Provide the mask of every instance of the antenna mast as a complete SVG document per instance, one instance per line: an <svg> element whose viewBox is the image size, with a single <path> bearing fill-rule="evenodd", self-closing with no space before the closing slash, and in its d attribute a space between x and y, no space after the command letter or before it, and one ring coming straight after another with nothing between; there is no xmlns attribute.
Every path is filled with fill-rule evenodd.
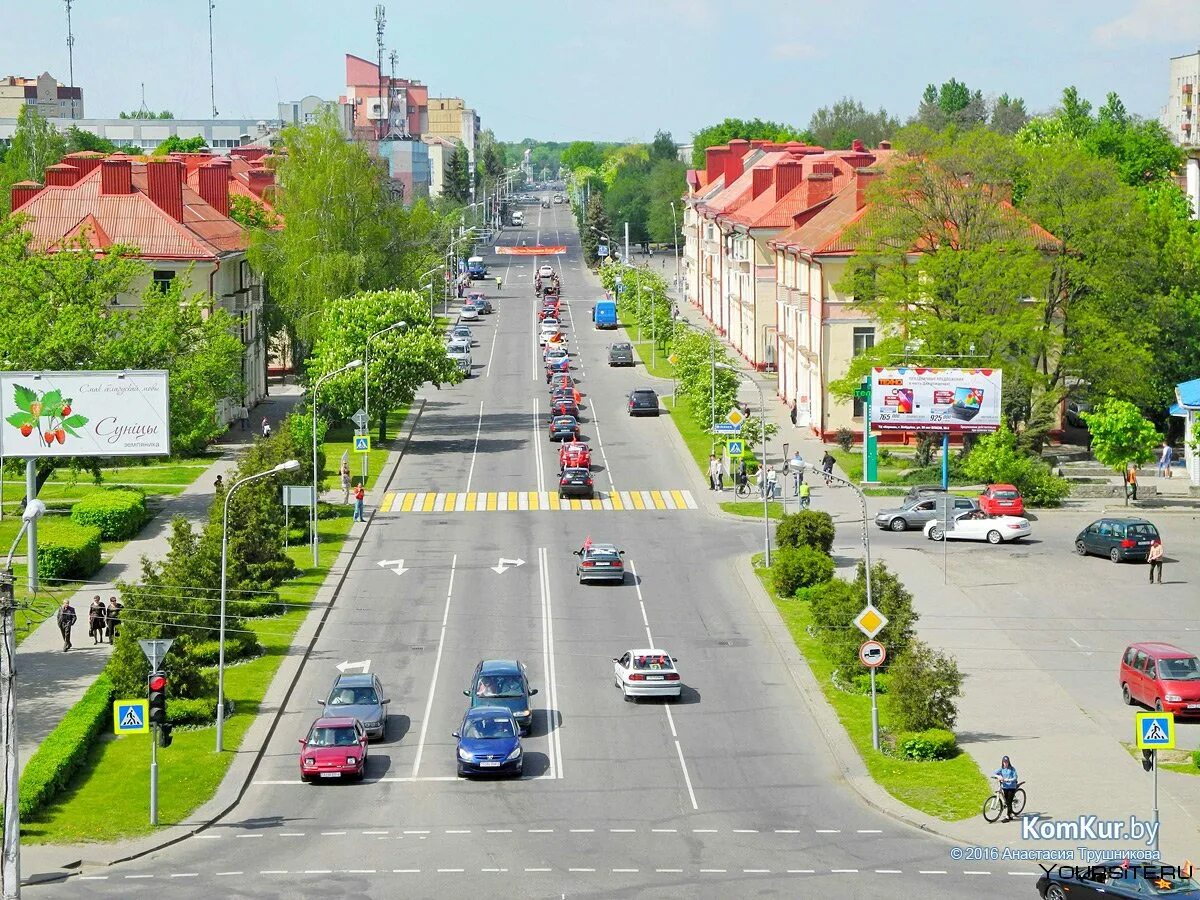
<svg viewBox="0 0 1200 900"><path fill-rule="evenodd" d="M399 54L394 49L389 53L390 67L390 80L388 94L388 112L389 136L398 137L407 137L407 120L406 115L402 115L406 110L407 104L398 103L399 95L396 74L396 66Z"/></svg>
<svg viewBox="0 0 1200 900"><path fill-rule="evenodd" d="M71 120L76 118L76 110L75 87L73 72L73 50L74 40L72 28L71 14L72 4L73 0L65 0L68 26L67 41L69 65L69 82L71 98Z"/></svg>
<svg viewBox="0 0 1200 900"><path fill-rule="evenodd" d="M377 139L381 139L386 136L387 128L388 114L384 107L388 99L388 93L385 87L385 77L383 68L384 54L384 36L386 20L386 9L384 5L380 4L375 7L375 16L377 35L377 63L379 79L379 93L380 113L377 125Z"/></svg>
<svg viewBox="0 0 1200 900"><path fill-rule="evenodd" d="M210 96L212 111L212 116L215 120L219 114L215 104L215 73L213 39L213 11L215 7L215 0L209 0L208 7L208 21L209 43L210 67Z"/></svg>

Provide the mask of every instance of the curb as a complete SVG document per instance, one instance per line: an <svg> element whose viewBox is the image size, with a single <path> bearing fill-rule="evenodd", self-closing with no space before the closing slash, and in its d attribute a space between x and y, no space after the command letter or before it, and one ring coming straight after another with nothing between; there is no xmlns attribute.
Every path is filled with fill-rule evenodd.
<svg viewBox="0 0 1200 900"><path fill-rule="evenodd" d="M260 712L243 737L243 746L257 746L257 750L239 751L213 797L196 812L194 822L171 826L159 835L141 839L146 845L123 851L115 858L88 859L83 857L58 864L59 871L38 873L21 881L28 886L57 882L78 874L84 865L105 867L135 860L179 843L214 826L237 807L251 783L301 673L323 630L324 625L354 561L362 547L368 528L363 526L351 544L349 534L315 598L309 613L298 629L289 650L302 646L303 654L285 657L260 703L260 710L270 706L276 692L283 691L269 720ZM388 491L410 442L425 405L425 398L415 398L404 426L405 432L389 455L390 470L386 483L377 482L370 495L375 511L380 499ZM220 796L235 790L235 796L228 803ZM214 813L205 813L206 807L224 803ZM96 849L102 852L106 845L98 844ZM54 845L39 845L46 847L50 853ZM237 774L244 767L244 775Z"/></svg>

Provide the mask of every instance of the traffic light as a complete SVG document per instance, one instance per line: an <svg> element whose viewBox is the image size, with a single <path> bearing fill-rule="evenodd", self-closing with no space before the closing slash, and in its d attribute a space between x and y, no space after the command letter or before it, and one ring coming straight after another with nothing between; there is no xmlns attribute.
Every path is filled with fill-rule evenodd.
<svg viewBox="0 0 1200 900"><path fill-rule="evenodd" d="M150 725L161 726L166 724L167 717L166 696L167 679L163 672L152 672L148 678L148 716Z"/></svg>
<svg viewBox="0 0 1200 900"><path fill-rule="evenodd" d="M164 724L157 729L158 743L160 747L165 748L169 747L172 742L172 726L168 724Z"/></svg>
<svg viewBox="0 0 1200 900"><path fill-rule="evenodd" d="M1155 764L1155 758L1156 750L1144 749L1142 752L1142 766L1145 771L1149 772L1153 771Z"/></svg>

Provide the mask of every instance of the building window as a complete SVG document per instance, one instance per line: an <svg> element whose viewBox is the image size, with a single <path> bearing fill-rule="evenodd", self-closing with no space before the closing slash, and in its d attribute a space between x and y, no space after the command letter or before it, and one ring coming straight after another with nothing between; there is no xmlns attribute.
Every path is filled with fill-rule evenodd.
<svg viewBox="0 0 1200 900"><path fill-rule="evenodd" d="M154 270L152 275L154 288L163 294L168 292L175 277L176 272L169 270Z"/></svg>
<svg viewBox="0 0 1200 900"><path fill-rule="evenodd" d="M875 327L854 327L853 332L853 356L860 355L873 347L875 342ZM853 418L860 418L864 417L864 402L856 397L853 402Z"/></svg>

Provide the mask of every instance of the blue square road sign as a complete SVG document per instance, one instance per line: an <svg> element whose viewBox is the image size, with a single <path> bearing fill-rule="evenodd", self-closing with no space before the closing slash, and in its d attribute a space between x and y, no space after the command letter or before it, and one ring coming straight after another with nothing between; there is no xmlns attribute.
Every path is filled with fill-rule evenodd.
<svg viewBox="0 0 1200 900"><path fill-rule="evenodd" d="M365 453L370 451L370 437L367 435L354 435L354 451L357 453Z"/></svg>
<svg viewBox="0 0 1200 900"><path fill-rule="evenodd" d="M1167 712L1156 712L1136 713L1136 728L1135 733L1137 749L1147 749L1156 750L1175 749L1175 731L1174 714Z"/></svg>
<svg viewBox="0 0 1200 900"><path fill-rule="evenodd" d="M742 440L730 440L728 443L728 452L731 457L743 455L744 449L744 444Z"/></svg>

